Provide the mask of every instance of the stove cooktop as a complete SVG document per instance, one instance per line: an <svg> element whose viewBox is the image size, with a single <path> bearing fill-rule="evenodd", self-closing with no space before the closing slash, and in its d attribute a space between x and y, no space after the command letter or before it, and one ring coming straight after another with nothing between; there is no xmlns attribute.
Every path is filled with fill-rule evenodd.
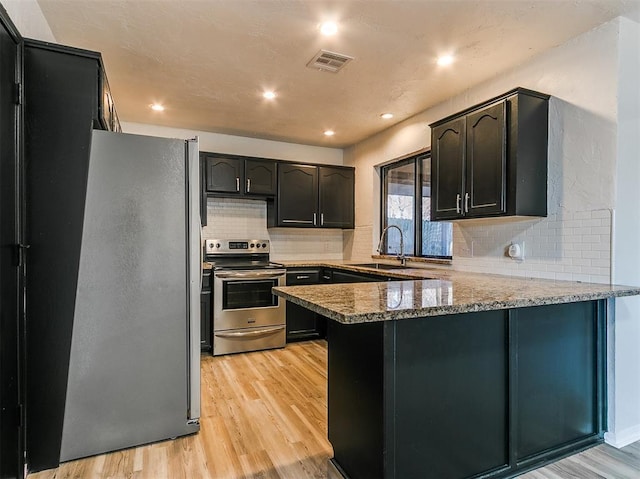
<svg viewBox="0 0 640 479"><path fill-rule="evenodd" d="M283 266L269 261L270 241L263 239L234 239L230 240L214 239L207 239L204 246L205 261L210 263L215 270L226 269L270 269L283 268Z"/></svg>

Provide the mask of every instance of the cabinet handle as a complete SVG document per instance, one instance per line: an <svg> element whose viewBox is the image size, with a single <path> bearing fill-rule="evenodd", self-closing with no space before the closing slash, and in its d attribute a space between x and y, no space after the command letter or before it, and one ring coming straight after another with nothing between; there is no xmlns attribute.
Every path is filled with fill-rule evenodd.
<svg viewBox="0 0 640 479"><path fill-rule="evenodd" d="M469 198L470 196L468 192L466 193L465 194L465 203L464 201L465 207L465 213L468 213L469 211Z"/></svg>
<svg viewBox="0 0 640 479"><path fill-rule="evenodd" d="M456 196L456 213L460 214L461 213L461 209L460 205L461 201L461 196L462 195L458 194Z"/></svg>
<svg viewBox="0 0 640 479"><path fill-rule="evenodd" d="M317 215L315 212L313 215L313 225L316 226L317 224Z"/></svg>
<svg viewBox="0 0 640 479"><path fill-rule="evenodd" d="M236 191L240 192L240 181L239 177L236 177Z"/></svg>
<svg viewBox="0 0 640 479"><path fill-rule="evenodd" d="M320 216L321 220L321 226L325 225L324 224L324 215L322 212Z"/></svg>
<svg viewBox="0 0 640 479"><path fill-rule="evenodd" d="M309 220L294 220L284 219L280 222L284 223L301 224L315 224L313 221Z"/></svg>
<svg viewBox="0 0 640 479"><path fill-rule="evenodd" d="M251 185L251 181L250 178L247 178L247 192L250 192Z"/></svg>
<svg viewBox="0 0 640 479"><path fill-rule="evenodd" d="M310 276L308 275L297 275L296 278L297 279L299 280L304 279L310 279Z"/></svg>

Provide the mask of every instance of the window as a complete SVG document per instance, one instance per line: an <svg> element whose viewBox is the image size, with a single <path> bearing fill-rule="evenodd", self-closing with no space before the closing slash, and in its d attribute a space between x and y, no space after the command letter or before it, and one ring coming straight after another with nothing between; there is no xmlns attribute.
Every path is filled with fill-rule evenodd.
<svg viewBox="0 0 640 479"><path fill-rule="evenodd" d="M382 228L393 225L401 229L404 242L404 255L436 258L452 258L452 224L448 222L430 222L430 189L431 185L430 154L425 153L382 167ZM385 254L400 254L400 232L395 228L390 228L380 251Z"/></svg>

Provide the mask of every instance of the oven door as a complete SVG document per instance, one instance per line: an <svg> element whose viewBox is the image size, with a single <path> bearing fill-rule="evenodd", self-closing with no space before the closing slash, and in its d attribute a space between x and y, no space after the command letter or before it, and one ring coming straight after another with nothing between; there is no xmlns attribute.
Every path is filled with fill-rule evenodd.
<svg viewBox="0 0 640 479"><path fill-rule="evenodd" d="M213 303L214 315L214 331L281 325L285 324L285 301L272 294L272 287L285 285L286 269L263 269L261 270L222 270L214 272L214 299Z"/></svg>

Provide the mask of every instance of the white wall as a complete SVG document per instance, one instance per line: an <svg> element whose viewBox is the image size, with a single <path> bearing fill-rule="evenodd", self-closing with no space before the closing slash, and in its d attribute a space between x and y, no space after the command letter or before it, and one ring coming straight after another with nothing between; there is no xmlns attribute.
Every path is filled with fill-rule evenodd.
<svg viewBox="0 0 640 479"><path fill-rule="evenodd" d="M343 230L324 229L266 228L266 201L228 198L208 198L207 207L208 224L203 229L204 239L223 238L240 238L257 237L271 240L271 259L276 260L302 260L307 259L330 260L341 260L343 256ZM343 150L236 136L132 123L123 123L123 132L174 138L192 138L197 135L199 139L200 150L205 151L297 161L338 165L343 164Z"/></svg>
<svg viewBox="0 0 640 479"><path fill-rule="evenodd" d="M181 129L154 125L125 122L122 122L123 131L127 133L174 138L191 138L198 136L201 151L242 155L312 163L343 165L343 149L322 147L268 140L194 130Z"/></svg>
<svg viewBox="0 0 640 479"><path fill-rule="evenodd" d="M618 132L617 145L618 153L615 170L616 180L616 193L615 197L613 279L614 283L640 285L640 279L640 191L640 24L623 18L620 24L620 47L618 53ZM620 447L640 439L640 297L619 298L615 303L615 329L609 344L609 353L614 359L609 368L610 375L609 390L613 399L610 403L610 430L606 438L607 442Z"/></svg>
<svg viewBox="0 0 640 479"><path fill-rule="evenodd" d="M55 42L56 40L45 18L39 5L36 0L2 0L2 4L8 12L11 19L23 37L31 38L51 42Z"/></svg>
<svg viewBox="0 0 640 479"><path fill-rule="evenodd" d="M617 68L618 20L614 20L536 57L525 64L471 89L348 149L345 153L345 164L356 165L356 230L345 234L345 258L367 260L376 244L379 231L379 209L371 206L379 204L379 179L373 167L418 150L427 149L430 145L429 123L520 86L552 95L550 106L548 217L525 220L502 219L462 221L454 224L454 252L453 269L561 279L603 282L610 281L611 233L611 211L614 206L614 165L616 156ZM511 241L525 241L525 261L519 264L505 256L505 250Z"/></svg>

